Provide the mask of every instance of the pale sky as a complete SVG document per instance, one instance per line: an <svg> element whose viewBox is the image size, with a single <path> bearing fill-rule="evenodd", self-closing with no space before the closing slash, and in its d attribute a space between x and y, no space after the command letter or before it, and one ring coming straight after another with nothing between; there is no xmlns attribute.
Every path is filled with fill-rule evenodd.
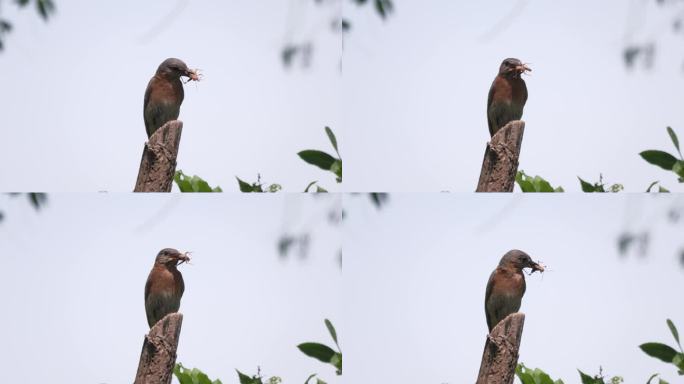
<svg viewBox="0 0 684 384"><path fill-rule="evenodd" d="M319 373L328 383L341 383L332 367L305 356L295 346L308 340L334 345L323 323L327 317L337 326L343 353L347 331L341 325L341 272L337 258L341 242L340 228L326 224L329 210L339 204L340 196L317 197L289 194L252 196L232 194L228 196L101 194L50 194L47 207L36 214L24 200L1 195L0 203L6 218L0 225L0 252L3 266L0 290L4 292L3 314L0 319L1 358L4 382L57 383L125 383L134 380L144 336L148 331L143 294L147 277L159 249L170 247L193 252L191 264L179 266L186 286L180 309L184 317L176 361L204 370L212 379L220 378L224 383L238 383L236 368L253 375L260 365L264 376L278 375L287 383L303 382L311 373ZM276 242L284 230L311 235L310 251L306 260L293 255L283 261L277 253Z"/></svg>
<svg viewBox="0 0 684 384"><path fill-rule="evenodd" d="M179 115L184 125L178 159L178 169L201 176L213 186L220 185L224 191L238 191L235 175L249 181L256 181L258 172L266 183L280 183L286 191L301 192L310 181L318 180L328 190L338 190L334 175L303 162L295 153L305 149L318 149L334 153L323 129L327 124L336 132L340 131L339 68L341 37L330 30L329 23L340 7L316 6L313 2L272 0L265 2L239 0L227 2L196 3L185 0L153 1L93 2L58 0L56 13L46 25L31 7L20 11L10 1L2 7L3 16L13 22L14 30L5 38L5 49L0 55L0 104L3 108L0 130L0 191L133 191L146 135L142 115L144 91L159 63L169 57L179 57L192 68L200 68L205 76L202 82L185 84L185 98ZM315 49L311 67L286 69L280 59L281 48L290 40L296 42L312 40ZM348 152L345 143L339 142L343 160Z"/></svg>
<svg viewBox="0 0 684 384"><path fill-rule="evenodd" d="M476 187L486 143L489 138L486 117L487 93L503 58L515 57L529 63L534 72L525 79L530 94L523 115L526 125L519 168L532 175L540 175L569 191L581 191L577 176L596 182L602 172L606 181L623 183L627 191L643 192L652 181L659 180L668 188L682 191L675 176L642 160L637 153L647 149L659 149L676 153L665 130L669 124L684 138L684 117L681 91L684 87L682 36L670 33L672 18L682 7L658 7L655 1L624 0L592 1L491 1L465 2L435 0L413 1L397 0L394 14L384 23L365 9L348 7L353 29L344 42L343 116L347 146L354 151L345 164L345 189L353 191L441 191L472 192ZM651 71L625 69L622 59L622 50L628 42L640 43L653 40L658 43L655 65ZM508 26L495 35L489 34L504 19ZM517 4L524 4L517 16L507 17Z"/></svg>
<svg viewBox="0 0 684 384"><path fill-rule="evenodd" d="M612 195L531 196L452 194L393 194L387 207L380 211L370 209L360 200L345 201L348 218L344 232L345 253L343 302L345 307L345 329L352 329L345 341L345 381L351 383L367 382L455 384L473 382L477 376L487 331L484 310L484 295L488 278L504 253L515 248L525 251L548 267L547 273L526 276L527 290L520 310L526 314L519 361L544 370L555 379L562 378L567 384L580 382L576 368L594 375L601 365L607 375L621 375L629 382L644 382L656 371L672 384L678 377L674 368L642 353L637 345L652 341L675 344L665 322L670 317L682 331L684 327L684 309L681 305L681 293L684 289L684 270L678 255L684 251L681 221L676 225L668 222L668 208L678 206L680 214L684 209L682 196ZM617 252L617 237L623 230L636 232L650 229L650 246L645 257L638 256L634 249L623 259Z"/></svg>

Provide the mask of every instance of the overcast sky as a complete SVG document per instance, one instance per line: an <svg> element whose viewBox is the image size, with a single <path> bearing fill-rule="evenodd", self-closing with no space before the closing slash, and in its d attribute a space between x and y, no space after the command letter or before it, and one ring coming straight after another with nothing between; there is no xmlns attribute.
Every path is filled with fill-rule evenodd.
<svg viewBox="0 0 684 384"><path fill-rule="evenodd" d="M178 158L178 169L198 175L228 191L238 191L235 176L254 182L260 172L265 183L280 183L286 191L301 192L310 181L317 180L328 190L338 190L334 175L302 162L295 154L304 149L319 149L334 153L324 131L324 125L340 132L339 68L341 37L330 30L330 21L339 11L339 6L317 6L311 1L241 1L198 3L185 0L96 2L57 0L57 13L45 24L31 7L20 10L11 2L3 3L2 16L15 24L12 33L5 36L5 50L0 53L0 105L3 111L0 126L0 191L131 191L134 185L146 136L142 116L144 89L161 61L176 56L205 74L202 82L185 84L185 97L180 114L184 127ZM312 41L315 52L308 70L297 66L287 71L279 56L285 43ZM339 146L343 159L348 150L342 141Z"/></svg>
<svg viewBox="0 0 684 384"><path fill-rule="evenodd" d="M199 367L212 378L219 378L225 383L237 383L236 368L254 375L259 365L266 376L278 375L287 383L302 383L311 373L318 373L329 383L339 383L333 368L303 355L295 346L303 342L314 341L334 345L322 321L328 317L337 326L342 347L347 331L341 327L341 272L337 258L341 241L340 229L326 223L329 210L339 203L339 196L318 199L304 195L250 196L233 194L229 196L135 196L131 194L51 194L46 208L36 214L24 200L0 196L5 218L0 225L0 252L3 266L0 290L4 292L3 314L0 318L0 357L6 382L95 383L129 383L135 376L144 336L148 331L144 308L144 285L158 251L166 246L192 252L192 264L179 266L187 286L180 309L184 316L177 361L188 367ZM311 233L310 253L305 260L293 255L284 260L278 257L276 243L283 231Z"/></svg>
<svg viewBox="0 0 684 384"><path fill-rule="evenodd" d="M623 183L627 191L643 192L652 181L659 180L668 188L681 190L674 175L646 163L637 154L645 149L659 149L676 153L665 130L669 124L684 138L684 119L681 90L684 86L682 34L672 35L671 22L682 6L658 7L655 1L628 0L588 1L509 1L447 2L439 0L410 1L397 0L394 14L384 23L363 8L347 7L353 29L344 42L343 115L347 147L354 151L345 164L345 189L356 191L473 191L476 186L486 143L489 137L486 119L487 93L503 58L516 57L530 64L533 71L526 79L529 95L523 116L526 126L519 166L529 174L544 176L555 186L560 185L567 191L581 191L577 176L596 182L602 172L607 183ZM642 43L651 41L658 43L653 70L626 70L622 53L627 43Z"/></svg>
<svg viewBox="0 0 684 384"><path fill-rule="evenodd" d="M488 277L504 253L515 248L525 251L548 267L547 273L526 276L527 290L520 309L526 316L519 361L530 367L538 367L567 383L579 383L578 369L595 375L602 365L605 374L622 376L629 382L645 382L651 374L659 372L671 383L678 377L674 368L646 355L637 348L644 342L657 341L675 345L665 322L670 317L680 329L684 329L684 309L681 305L681 293L684 289L684 268L679 261L679 253L684 251L682 223L670 224L667 211L674 206L684 211L684 200L677 196L615 195L611 196L567 195L562 197L542 196L423 194L394 194L385 209L377 211L356 200L346 201L344 282L345 328L351 330L345 341L345 382L364 382L453 384L473 382L477 376L487 331L484 310L484 295ZM617 255L617 237L624 231L636 232L650 230L650 247L643 258L634 249L624 258Z"/></svg>

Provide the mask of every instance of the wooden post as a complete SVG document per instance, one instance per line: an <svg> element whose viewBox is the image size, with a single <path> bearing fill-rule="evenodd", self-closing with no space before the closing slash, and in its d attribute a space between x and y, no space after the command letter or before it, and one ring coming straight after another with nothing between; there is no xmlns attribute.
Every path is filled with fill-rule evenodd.
<svg viewBox="0 0 684 384"><path fill-rule="evenodd" d="M174 365L175 367L176 354L183 317L181 313L172 313L167 315L154 325L146 336L144 341L138 368L134 384L170 384L172 379Z"/></svg>
<svg viewBox="0 0 684 384"><path fill-rule="evenodd" d="M476 384L512 384L515 376L515 369L517 365L518 355L524 323L525 314L521 313L513 313L497 324L488 336L486 341L480 368Z"/></svg>
<svg viewBox="0 0 684 384"><path fill-rule="evenodd" d="M486 148L479 180L477 187L476 192L512 192L514 187L525 123L521 120L516 120L508 123L496 133L491 139Z"/></svg>
<svg viewBox="0 0 684 384"><path fill-rule="evenodd" d="M176 167L176 162L183 125L181 121L177 120L173 120L166 123L152 134L144 148L134 192L170 192Z"/></svg>

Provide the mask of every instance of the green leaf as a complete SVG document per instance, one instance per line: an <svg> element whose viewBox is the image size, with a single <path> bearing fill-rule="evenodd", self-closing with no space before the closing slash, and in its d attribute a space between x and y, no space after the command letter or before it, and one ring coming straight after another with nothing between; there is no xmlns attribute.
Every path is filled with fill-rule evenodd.
<svg viewBox="0 0 684 384"><path fill-rule="evenodd" d="M678 353L672 360L672 362L675 366L681 370L684 370L684 353Z"/></svg>
<svg viewBox="0 0 684 384"><path fill-rule="evenodd" d="M325 152L316 150L305 150L298 153L299 157L306 162L313 165L325 170L330 170L336 159L330 155Z"/></svg>
<svg viewBox="0 0 684 384"><path fill-rule="evenodd" d="M242 180L238 177L236 175L236 178L238 182L240 191L245 193L254 192L254 187L250 184Z"/></svg>
<svg viewBox="0 0 684 384"><path fill-rule="evenodd" d="M330 363L334 356L335 356L336 352L329 347L325 345L319 343L311 342L303 343L297 346L304 354L310 357L317 359L322 362L326 363Z"/></svg>
<svg viewBox="0 0 684 384"><path fill-rule="evenodd" d="M327 135L330 141L338 156L338 157L342 158L341 157L339 154L337 142L336 138L334 134L331 129L327 126L326 125L325 130Z"/></svg>
<svg viewBox="0 0 684 384"><path fill-rule="evenodd" d="M316 193L326 193L329 192L325 189L317 185L316 186Z"/></svg>
<svg viewBox="0 0 684 384"><path fill-rule="evenodd" d="M657 150L647 150L640 153L640 156L649 163L656 165L666 170L672 170L673 167L677 160L674 156L666 152Z"/></svg>
<svg viewBox="0 0 684 384"><path fill-rule="evenodd" d="M328 362L336 368L336 374L338 375L342 375L342 354L338 353L334 353L336 354L331 358L332 359Z"/></svg>
<svg viewBox="0 0 684 384"><path fill-rule="evenodd" d="M335 343L338 347L339 350L339 348L336 331L333 325L330 321L328 318L324 319L325 324L331 336Z"/></svg>
<svg viewBox="0 0 684 384"><path fill-rule="evenodd" d="M581 184L581 188L583 192L596 192L596 187L592 184L588 182L587 182L579 177L578 178Z"/></svg>
<svg viewBox="0 0 684 384"><path fill-rule="evenodd" d="M522 192L534 192L534 187L532 183L528 178L526 174L521 170L516 173L516 182L519 186Z"/></svg>
<svg viewBox="0 0 684 384"><path fill-rule="evenodd" d="M333 173L338 177L336 179L338 183L342 183L342 164L341 160L335 160L333 164L331 165L330 170Z"/></svg>
<svg viewBox="0 0 684 384"><path fill-rule="evenodd" d="M661 360L665 362L670 363L677 354L676 350L675 350L667 345L660 343L650 342L652 343L646 343L639 346L640 349L650 356Z"/></svg>
<svg viewBox="0 0 684 384"><path fill-rule="evenodd" d="M684 178L684 162L683 160L679 160L673 165L672 170L673 172L677 174L680 178Z"/></svg>
<svg viewBox="0 0 684 384"><path fill-rule="evenodd" d="M668 126L667 129L667 131L680 156L680 158L682 157L679 145L679 142L676 134L672 128Z"/></svg>
<svg viewBox="0 0 684 384"><path fill-rule="evenodd" d="M666 322L671 332L677 343L680 347L680 351L681 350L681 346L678 332L677 328L671 320L672 319L667 319Z"/></svg>
<svg viewBox="0 0 684 384"><path fill-rule="evenodd" d="M650 384L652 380L658 376L660 374L656 373L654 374L650 377L646 383L646 384Z"/></svg>
<svg viewBox="0 0 684 384"><path fill-rule="evenodd" d="M236 368L236 372L238 373L240 384L260 384L261 380L257 380L242 373L238 370Z"/></svg>
<svg viewBox="0 0 684 384"><path fill-rule="evenodd" d="M312 374L308 377L304 383L305 384L309 384L309 381L317 375L315 372L314 374Z"/></svg>
<svg viewBox="0 0 684 384"><path fill-rule="evenodd" d="M316 378L316 384L327 384L327 383L319 378Z"/></svg>
<svg viewBox="0 0 684 384"><path fill-rule="evenodd" d="M579 370L578 371L580 374L582 384L604 384L602 380L596 379L586 374Z"/></svg>
<svg viewBox="0 0 684 384"><path fill-rule="evenodd" d="M310 192L309 191L309 190L313 185L317 183L317 181L313 181L309 183L304 191L304 193Z"/></svg>

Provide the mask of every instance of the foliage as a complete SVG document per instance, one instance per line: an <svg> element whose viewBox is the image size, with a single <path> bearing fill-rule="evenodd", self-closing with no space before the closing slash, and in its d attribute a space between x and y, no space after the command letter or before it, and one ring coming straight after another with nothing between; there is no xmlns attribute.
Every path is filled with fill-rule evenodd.
<svg viewBox="0 0 684 384"><path fill-rule="evenodd" d="M661 168L672 172L678 176L678 180L680 183L684 183L684 159L681 152L677 135L671 127L667 127L667 131L673 144L676 149L679 156L679 160L673 155L667 152L659 150L650 150L642 151L639 155L646 161ZM658 182L654 182L649 186L648 191Z"/></svg>
<svg viewBox="0 0 684 384"><path fill-rule="evenodd" d="M517 172L515 180L518 185L523 192L564 192L563 188L559 186L555 188L551 186L551 184L540 176L531 177L525 174L523 170Z"/></svg>
<svg viewBox="0 0 684 384"><path fill-rule="evenodd" d="M579 177L578 178L580 182L581 186L583 192L611 192L615 193L624 190L624 186L621 184L613 184L606 189L606 184L603 183L602 173L599 175L599 181L592 184L586 181Z"/></svg>
<svg viewBox="0 0 684 384"><path fill-rule="evenodd" d="M679 348L679 352L668 345L662 343L654 342L645 343L639 346L642 351L648 355L675 366L679 375L684 375L684 352L681 345L677 328L671 320L667 318L666 322ZM658 375L653 375L649 381L652 379ZM659 379L661 383L664 380Z"/></svg>
<svg viewBox="0 0 684 384"><path fill-rule="evenodd" d="M38 14L46 21L48 20L49 16L54 13L55 9L54 1L50 0L15 0L15 2L19 7L23 8L33 2L35 3ZM8 20L0 18L0 51L4 48L3 42L3 38L5 34L11 32L13 26Z"/></svg>
<svg viewBox="0 0 684 384"><path fill-rule="evenodd" d="M217 379L213 381L204 373L197 368L189 369L185 368L181 363L177 363L174 367L174 374L178 380L180 384L222 384L220 380Z"/></svg>
<svg viewBox="0 0 684 384"><path fill-rule="evenodd" d="M325 319L325 324L334 342L337 347L337 351L336 351L324 344L313 342L308 342L300 344L297 346L299 350L308 356L316 359L322 362L327 363L335 367L337 375L342 375L342 354L338 343L336 330L331 322L327 319ZM309 376L308 382L313 376Z"/></svg>
<svg viewBox="0 0 684 384"><path fill-rule="evenodd" d="M238 182L240 191L247 193L253 192L258 193L262 193L266 192L273 193L280 191L283 187L279 184L272 184L268 185L268 187L264 189L264 184L261 183L261 177L259 173L257 176L257 181L251 184L242 180L238 177L236 177Z"/></svg>
<svg viewBox="0 0 684 384"><path fill-rule="evenodd" d="M263 378L260 372L260 368L257 368L257 374L252 376L251 377L243 373L236 369L236 371L238 374L240 384L280 384L283 380L279 377L275 376L271 377L264 382Z"/></svg>
<svg viewBox="0 0 684 384"><path fill-rule="evenodd" d="M518 378L522 384L564 384L561 379L555 380L551 379L549 375L540 369L539 368L531 369L525 367L523 363L519 363L516 367L515 373Z"/></svg>
<svg viewBox="0 0 684 384"><path fill-rule="evenodd" d="M586 374L579 370L577 371L579 372L582 384L619 384L624 382L623 378L619 376L614 376L606 383L605 378L602 373L602 368L600 368L599 374L592 377Z"/></svg>
<svg viewBox="0 0 684 384"><path fill-rule="evenodd" d="M31 193L9 193L8 196L15 197L21 195L26 195L27 198L30 204L34 209L35 211L39 211L42 207L46 205L47 201L47 193L42 193L33 192ZM5 215L4 215L3 211L0 211L0 223L4 220Z"/></svg>
<svg viewBox="0 0 684 384"><path fill-rule="evenodd" d="M223 192L219 185L213 188L204 180L198 176L194 175L190 177L184 174L182 170L178 170L174 175L174 181L182 193L183 192Z"/></svg>
<svg viewBox="0 0 684 384"><path fill-rule="evenodd" d="M336 137L331 129L326 126L325 131L338 157L334 157L326 152L318 150L304 150L299 152L298 155L301 159L310 164L332 173L336 176L337 183L342 183L342 160L338 150L338 146ZM306 193L318 181L310 182L305 191ZM317 192L325 192L325 190L317 185Z"/></svg>

